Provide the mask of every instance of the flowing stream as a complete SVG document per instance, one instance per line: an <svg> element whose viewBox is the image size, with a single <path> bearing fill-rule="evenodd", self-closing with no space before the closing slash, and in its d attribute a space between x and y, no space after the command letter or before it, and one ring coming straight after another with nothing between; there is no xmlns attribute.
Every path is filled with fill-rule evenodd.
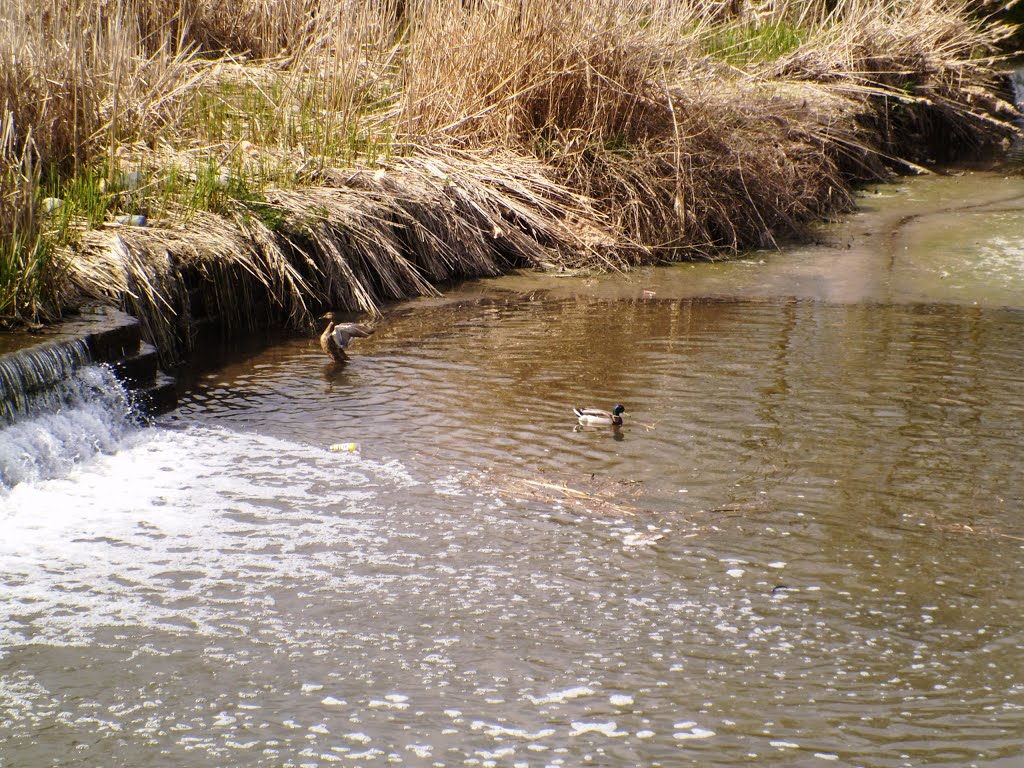
<svg viewBox="0 0 1024 768"><path fill-rule="evenodd" d="M311 337L224 349L215 367L198 368L178 410L147 429L130 425L115 387L97 368L81 372L97 396L7 427L0 437L0 766L518 766L933 766L1021 768L1024 755L1024 178L982 172L910 180L864 192L861 211L821 231L819 243L720 264L679 265L593 279L521 275L467 285L443 297L393 308L371 339L355 341L348 365L331 363ZM574 404L627 407L623 429L575 429ZM353 441L359 450L334 452L328 446Z"/></svg>

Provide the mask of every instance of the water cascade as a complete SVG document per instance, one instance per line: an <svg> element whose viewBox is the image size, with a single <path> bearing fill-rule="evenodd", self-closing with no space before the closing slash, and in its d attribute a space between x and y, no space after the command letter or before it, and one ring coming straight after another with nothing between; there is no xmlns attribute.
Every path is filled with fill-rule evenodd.
<svg viewBox="0 0 1024 768"><path fill-rule="evenodd" d="M114 451L125 433L138 423L137 411L133 406L131 396L109 367L102 365L85 365L31 393L19 392L16 401L4 400L4 417L8 422L0 432L0 488L9 489L22 482L46 479L66 474L79 461L97 453ZM8 388L11 367L4 360L0 370L4 388ZM13 418L8 416L13 401L21 408Z"/></svg>
<svg viewBox="0 0 1024 768"><path fill-rule="evenodd" d="M10 424L22 417L30 416L39 412L59 408L61 401L58 385L89 360L88 346L83 339L77 339L67 343L53 343L39 346L0 358L0 416L5 424Z"/></svg>
<svg viewBox="0 0 1024 768"><path fill-rule="evenodd" d="M115 451L119 438L147 413L168 408L174 401L174 383L156 369L156 350L140 341L137 321L121 313L104 309L52 330L48 336L24 338L18 349L0 355L0 488L8 489L21 482L55 477L70 470L76 463L96 453Z"/></svg>

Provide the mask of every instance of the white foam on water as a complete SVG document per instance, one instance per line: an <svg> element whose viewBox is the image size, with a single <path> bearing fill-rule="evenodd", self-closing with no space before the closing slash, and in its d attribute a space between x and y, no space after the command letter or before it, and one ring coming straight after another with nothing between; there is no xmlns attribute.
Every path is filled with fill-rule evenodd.
<svg viewBox="0 0 1024 768"><path fill-rule="evenodd" d="M574 721L571 723L572 729L569 736L578 736L590 733L599 733L607 737L612 738L629 735L624 731L618 731L616 721L602 722L596 722Z"/></svg>
<svg viewBox="0 0 1024 768"><path fill-rule="evenodd" d="M530 702L536 705L558 703L563 703L569 700L585 696L594 694L595 690L587 686L576 686L565 690L557 691L541 696L537 697L527 694L526 697Z"/></svg>
<svg viewBox="0 0 1024 768"><path fill-rule="evenodd" d="M350 753L345 755L346 759L355 761L364 760L375 760L386 753L382 750L374 748L358 753Z"/></svg>
<svg viewBox="0 0 1024 768"><path fill-rule="evenodd" d="M695 740L706 739L716 735L715 731L699 727L689 723L690 727L689 730L675 732L672 736L677 740Z"/></svg>
<svg viewBox="0 0 1024 768"><path fill-rule="evenodd" d="M367 706L372 709L383 709L404 710L409 708L409 704L403 701L393 701L377 699L370 699Z"/></svg>
<svg viewBox="0 0 1024 768"><path fill-rule="evenodd" d="M379 544L387 535L372 519L381 495L414 482L400 464L347 457L343 460L314 446L217 428L194 426L182 429L124 429L109 449L77 462L64 476L22 482L0 495L0 591L0 648L27 642L66 645L88 642L94 627L133 625L219 634L221 622L240 610L237 599L219 601L209 597L228 587L242 593L247 615L258 615L274 610L264 579L253 574L272 574L274 579L322 577L323 568L339 564L345 552L359 548L362 561L388 558ZM37 619L28 630L16 617L29 609ZM339 568L340 578L371 580L379 577L349 575ZM196 598L186 613L180 609L181 599Z"/></svg>
<svg viewBox="0 0 1024 768"><path fill-rule="evenodd" d="M502 747L494 750L478 750L474 754L485 760L496 760L502 758L515 756L515 749L511 747Z"/></svg>
<svg viewBox="0 0 1024 768"><path fill-rule="evenodd" d="M488 735L495 738L510 737L533 741L537 741L548 737L555 734L555 730L551 728L544 728L535 732L531 732L525 729L506 726L500 724L477 720L469 724L472 731L482 731Z"/></svg>
<svg viewBox="0 0 1024 768"><path fill-rule="evenodd" d="M432 756L433 746L425 744L410 744L405 748L421 759L425 759Z"/></svg>

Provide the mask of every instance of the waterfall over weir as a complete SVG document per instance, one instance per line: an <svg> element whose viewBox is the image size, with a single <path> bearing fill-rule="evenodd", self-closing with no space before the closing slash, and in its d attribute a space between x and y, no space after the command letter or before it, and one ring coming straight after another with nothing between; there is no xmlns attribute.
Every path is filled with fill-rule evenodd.
<svg viewBox="0 0 1024 768"><path fill-rule="evenodd" d="M156 350L140 341L137 321L119 312L103 309L54 329L47 336L9 339L21 348L0 355L0 492L22 482L56 477L68 473L77 463L97 453L115 451L122 436L139 422L142 414L174 406L174 382L157 371Z"/></svg>
<svg viewBox="0 0 1024 768"><path fill-rule="evenodd" d="M48 479L66 474L76 463L97 453L115 451L125 433L137 424L136 411L132 406L130 395L108 366L86 364L38 392L18 397L24 409L12 419L8 419L8 404L5 400L5 418L9 421L0 431L0 490L9 489L21 482ZM0 373L7 388L9 369Z"/></svg>
<svg viewBox="0 0 1024 768"><path fill-rule="evenodd" d="M0 416L5 424L10 424L21 418L43 411L59 408L61 404L57 385L89 361L88 345L81 338L65 343L49 343L0 358Z"/></svg>

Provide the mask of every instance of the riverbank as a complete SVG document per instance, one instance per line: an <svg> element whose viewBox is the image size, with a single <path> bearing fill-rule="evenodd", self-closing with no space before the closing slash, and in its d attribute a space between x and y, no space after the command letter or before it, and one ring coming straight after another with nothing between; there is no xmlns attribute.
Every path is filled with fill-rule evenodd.
<svg viewBox="0 0 1024 768"><path fill-rule="evenodd" d="M961 4L935 3L705 3L681 10L676 4L527 2L519 5L383 3L353 11L337 3L292 3L285 9L240 1L221 11L168 12L154 0L125 4L123 13L69 0L53 0L41 18L22 10L25 33L14 41L9 20L0 55L5 81L3 205L5 274L2 315L26 320L51 319L84 298L119 304L138 317L165 364L183 359L206 326L233 332L270 325L303 328L325 307L373 315L387 300L433 293L446 282L526 267L550 270L624 270L643 263L720 258L800 236L807 224L849 208L855 184L996 149L1011 136L1015 110L1000 98L995 45L1003 31L972 19Z"/></svg>

